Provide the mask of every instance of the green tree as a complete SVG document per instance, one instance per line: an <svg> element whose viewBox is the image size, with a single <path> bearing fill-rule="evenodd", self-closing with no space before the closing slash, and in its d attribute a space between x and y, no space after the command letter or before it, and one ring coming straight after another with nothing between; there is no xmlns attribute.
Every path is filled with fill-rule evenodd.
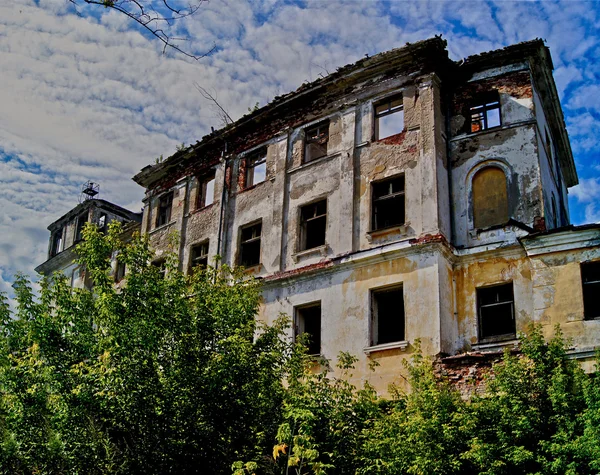
<svg viewBox="0 0 600 475"><path fill-rule="evenodd" d="M231 462L238 459L263 461L270 451L280 420L284 370L291 348L283 336L286 324L284 318L271 327L255 323L260 294L257 282L223 265L218 271L209 268L189 278L178 271L176 255L168 254L166 277L149 263L153 255L146 240L138 237L126 245L119 241L120 226L112 224L106 237L93 226L87 226L83 243L78 247L79 259L94 283L93 291L70 289L64 276L42 281L39 299L35 299L29 283L21 276L15 285L18 307L13 316L4 299L0 305L2 324L0 336L0 428L1 434L0 473L87 473L207 473L230 473ZM125 286L115 289L110 273L110 256L115 251L128 268Z"/></svg>

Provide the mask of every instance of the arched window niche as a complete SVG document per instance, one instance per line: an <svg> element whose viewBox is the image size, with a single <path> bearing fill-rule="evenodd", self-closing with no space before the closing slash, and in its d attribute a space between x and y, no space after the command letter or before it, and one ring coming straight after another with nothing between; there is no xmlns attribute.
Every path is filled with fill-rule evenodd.
<svg viewBox="0 0 600 475"><path fill-rule="evenodd" d="M504 170L496 166L485 166L477 171L473 176L472 185L472 196L473 224L475 228L480 229L507 223L509 218L507 184L507 180Z"/></svg>

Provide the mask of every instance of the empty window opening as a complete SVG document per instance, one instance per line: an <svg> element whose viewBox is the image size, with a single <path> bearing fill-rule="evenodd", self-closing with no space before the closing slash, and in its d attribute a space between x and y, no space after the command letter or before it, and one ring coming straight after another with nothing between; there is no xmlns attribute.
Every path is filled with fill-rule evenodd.
<svg viewBox="0 0 600 475"><path fill-rule="evenodd" d="M53 233L51 238L51 242L50 257L52 257L56 255L62 251L63 233L63 229L61 228Z"/></svg>
<svg viewBox="0 0 600 475"><path fill-rule="evenodd" d="M100 232L105 233L106 233L107 227L107 215L104 213L102 213L99 218L98 221L98 228Z"/></svg>
<svg viewBox="0 0 600 475"><path fill-rule="evenodd" d="M117 283L123 280L125 276L126 270L126 266L125 262L123 262L117 259L114 278L115 282Z"/></svg>
<svg viewBox="0 0 600 475"><path fill-rule="evenodd" d="M404 130L404 120L403 101L402 96L395 96L378 103L375 107L375 137L377 141L400 133Z"/></svg>
<svg viewBox="0 0 600 475"><path fill-rule="evenodd" d="M266 149L264 149L259 152L252 155L246 159L246 170L245 187L247 188L253 186L266 180Z"/></svg>
<svg viewBox="0 0 600 475"><path fill-rule="evenodd" d="M194 273L193 272L195 268L202 269L207 267L208 265L209 242L207 241L202 243L192 246L191 250L190 265L190 273Z"/></svg>
<svg viewBox="0 0 600 475"><path fill-rule="evenodd" d="M477 300L479 323L479 337L480 341L493 340L510 339L515 337L516 333L514 310L513 284L511 283L491 287L477 288Z"/></svg>
<svg viewBox="0 0 600 475"><path fill-rule="evenodd" d="M584 318L587 320L596 319L600 319L600 298L598 297L600 294L600 261L597 262L583 263L581 265L582 285L584 306Z"/></svg>
<svg viewBox="0 0 600 475"><path fill-rule="evenodd" d="M295 333L297 338L301 335L306 335L307 353L311 355L321 355L321 303L317 303L295 309L296 311Z"/></svg>
<svg viewBox="0 0 600 475"><path fill-rule="evenodd" d="M210 205L214 202L215 184L215 177L214 173L213 173L198 179L197 209L203 208Z"/></svg>
<svg viewBox="0 0 600 475"><path fill-rule="evenodd" d="M83 230L85 225L88 220L88 213L86 212L78 216L77 221L75 237L75 241L76 243L82 240L83 238Z"/></svg>
<svg viewBox="0 0 600 475"><path fill-rule="evenodd" d="M239 264L245 267L250 267L258 265L260 262L260 255L261 239L262 223L260 222L243 228L241 229L240 253Z"/></svg>
<svg viewBox="0 0 600 475"><path fill-rule="evenodd" d="M489 129L500 126L501 124L500 103L498 93L494 92L485 97L481 97L470 109L471 127L471 133L473 133Z"/></svg>
<svg viewBox="0 0 600 475"><path fill-rule="evenodd" d="M372 188L372 229L377 230L389 227L401 225L405 223L405 179L404 174L396 177L382 181L373 183Z"/></svg>
<svg viewBox="0 0 600 475"><path fill-rule="evenodd" d="M473 210L474 228L486 228L491 226L504 224L508 222L508 203L506 178L504 172L500 169L496 167L487 167L477 172L473 178L472 187Z"/></svg>
<svg viewBox="0 0 600 475"><path fill-rule="evenodd" d="M166 260L164 259L160 259L152 262L151 265L156 268L157 268L161 278L164 279L166 276Z"/></svg>
<svg viewBox="0 0 600 475"><path fill-rule="evenodd" d="M300 250L306 250L325 245L327 217L327 200L322 200L302 207L300 211L301 217Z"/></svg>
<svg viewBox="0 0 600 475"><path fill-rule="evenodd" d="M405 340L405 319L403 293L403 287L395 287L371 291L371 303L372 307L371 311L372 317L371 340L371 345L378 345Z"/></svg>
<svg viewBox="0 0 600 475"><path fill-rule="evenodd" d="M156 226L157 227L164 225L170 222L171 218L173 198L173 192L169 192L159 198L157 213Z"/></svg>
<svg viewBox="0 0 600 475"><path fill-rule="evenodd" d="M307 163L318 159L327 156L328 152L327 149L329 137L329 121L327 121L305 130L305 138L304 163Z"/></svg>

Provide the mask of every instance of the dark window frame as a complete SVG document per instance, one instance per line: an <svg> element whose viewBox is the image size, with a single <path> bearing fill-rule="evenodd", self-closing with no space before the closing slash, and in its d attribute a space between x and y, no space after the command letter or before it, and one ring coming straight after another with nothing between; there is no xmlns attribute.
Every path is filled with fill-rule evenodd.
<svg viewBox="0 0 600 475"><path fill-rule="evenodd" d="M585 262L580 264L584 317L585 320L600 320L600 305L598 302L598 296L600 293L600 261L593 261L591 262Z"/></svg>
<svg viewBox="0 0 600 475"><path fill-rule="evenodd" d="M164 194L159 197L157 207L155 227L157 228L165 225L171 223L172 214L172 210L174 195L174 191L169 192Z"/></svg>
<svg viewBox="0 0 600 475"><path fill-rule="evenodd" d="M240 227L239 236L239 248L238 261L239 265L248 268L257 266L261 264L262 219ZM257 257L253 259L248 259L253 252L257 252ZM258 251L252 249L256 246L256 245L258 242ZM245 236L245 233L250 233L250 236Z"/></svg>
<svg viewBox="0 0 600 475"><path fill-rule="evenodd" d="M516 339L516 318L514 292L514 285L512 281L486 286L476 288L477 321L478 323L478 341L481 343L488 343ZM503 307L509 309L509 316L503 314L502 318L511 319L506 327L511 327L509 332L494 333L487 330L491 323L484 321L484 312L492 311ZM501 300L500 293L509 289L510 287L510 299ZM496 302L484 302L488 297L486 294L492 295L496 291ZM485 320L490 320L489 315ZM493 324L498 322L490 322Z"/></svg>
<svg viewBox="0 0 600 475"><path fill-rule="evenodd" d="M402 283L371 289L370 292L370 346L376 346L397 343L406 341L406 317L404 297L404 287ZM389 307L383 308L386 299L393 299L395 297L401 299L402 304L398 306L397 301L393 306L388 303ZM400 310L400 313L394 316L393 314ZM401 317L396 320L395 317Z"/></svg>
<svg viewBox="0 0 600 475"><path fill-rule="evenodd" d="M151 263L151 265L157 268L160 275L161 275L162 279L165 279L167 271L166 270L166 258L160 258L153 260Z"/></svg>
<svg viewBox="0 0 600 475"><path fill-rule="evenodd" d="M87 211L77 216L76 228L75 233L75 237L74 242L77 243L83 240L83 229L85 225L85 223L87 223L89 219L89 211Z"/></svg>
<svg viewBox="0 0 600 475"><path fill-rule="evenodd" d="M215 202L214 195L214 184L213 187L213 196L211 197L212 201L207 204L207 200L208 194L207 195L208 186L209 182L213 181L216 185L216 176L214 171L213 171L197 177L197 185L198 187L196 199L196 209L202 209L213 204Z"/></svg>
<svg viewBox="0 0 600 475"><path fill-rule="evenodd" d="M120 282L124 279L126 272L126 266L125 262L121 261L120 261L117 256L116 263L114 277L115 284Z"/></svg>
<svg viewBox="0 0 600 475"><path fill-rule="evenodd" d="M50 253L50 257L53 257L62 252L63 241L64 235L64 228L60 227L59 230L55 231L51 234Z"/></svg>
<svg viewBox="0 0 600 475"><path fill-rule="evenodd" d="M201 268L207 268L209 261L209 240L206 240L195 244L190 247L189 273L192 274L194 269L197 267L202 266ZM195 250L200 250L201 254L195 255Z"/></svg>
<svg viewBox="0 0 600 475"><path fill-rule="evenodd" d="M320 247L326 245L327 215L327 197L301 206L299 210L300 216L300 222L299 243L298 250L299 252ZM322 227L322 236L314 236L314 234L320 231L321 225ZM318 242L312 242L316 240ZM324 221L322 225L320 224Z"/></svg>
<svg viewBox="0 0 600 475"><path fill-rule="evenodd" d="M399 93L385 98L376 102L373 107L374 123L374 139L377 141L402 133L406 128L403 103L403 94ZM395 134L388 135L384 137L380 137L379 119L398 113L402 113L402 130L401 130ZM378 110L383 107L386 109ZM399 100L399 104L394 104L398 102Z"/></svg>
<svg viewBox="0 0 600 475"><path fill-rule="evenodd" d="M393 227L405 225L406 221L406 181L405 174L395 175L395 176L373 182L371 185L371 231L378 231ZM401 212L396 223L386 224L390 221L383 218L382 208L391 201L402 203L398 208ZM386 184L390 187L388 194L379 194L379 188L383 189ZM394 182L401 182L401 189L394 191Z"/></svg>
<svg viewBox="0 0 600 475"><path fill-rule="evenodd" d="M245 158L244 183L244 188L246 189L257 185L266 181L267 179L267 170L266 166L267 158L267 148L262 148L259 150L251 153ZM256 168L263 164L265 165L265 176L264 180L256 182L255 179L255 172Z"/></svg>
<svg viewBox="0 0 600 475"><path fill-rule="evenodd" d="M502 118L500 98L498 91L491 91L489 92L478 96L471 101L471 105L469 108L469 121L470 133L477 133L498 128L502 126ZM488 112L498 110L498 125L489 126ZM479 128L475 128L475 124L479 124ZM474 116L479 116L478 119L474 120Z"/></svg>
<svg viewBox="0 0 600 475"><path fill-rule="evenodd" d="M310 163L324 157L328 156L328 151L329 133L330 121L326 120L306 128L304 131L304 151L302 163ZM317 149L317 152L312 152Z"/></svg>
<svg viewBox="0 0 600 475"><path fill-rule="evenodd" d="M321 356L322 352L321 341L322 343L322 309L321 300L298 306L294 308L294 342L302 335L309 332L309 335L307 345L307 354L316 357ZM317 322L310 322L309 327L318 328L318 333L307 331L307 320L312 320L317 319ZM318 318L316 318L314 313L317 308L318 310Z"/></svg>
<svg viewBox="0 0 600 475"><path fill-rule="evenodd" d="M98 228L101 233L106 233L108 225L108 217L106 213L101 213L98 219Z"/></svg>

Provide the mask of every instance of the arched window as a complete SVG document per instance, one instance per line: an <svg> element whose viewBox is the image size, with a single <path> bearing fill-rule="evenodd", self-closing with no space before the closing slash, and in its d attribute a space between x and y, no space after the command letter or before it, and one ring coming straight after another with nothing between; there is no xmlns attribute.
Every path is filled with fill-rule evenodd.
<svg viewBox="0 0 600 475"><path fill-rule="evenodd" d="M496 225L505 224L508 220L508 209L507 186L506 178L504 173L500 168L494 167L487 167L478 171L473 178L472 187L473 210L474 224L475 228L485 228Z"/></svg>

